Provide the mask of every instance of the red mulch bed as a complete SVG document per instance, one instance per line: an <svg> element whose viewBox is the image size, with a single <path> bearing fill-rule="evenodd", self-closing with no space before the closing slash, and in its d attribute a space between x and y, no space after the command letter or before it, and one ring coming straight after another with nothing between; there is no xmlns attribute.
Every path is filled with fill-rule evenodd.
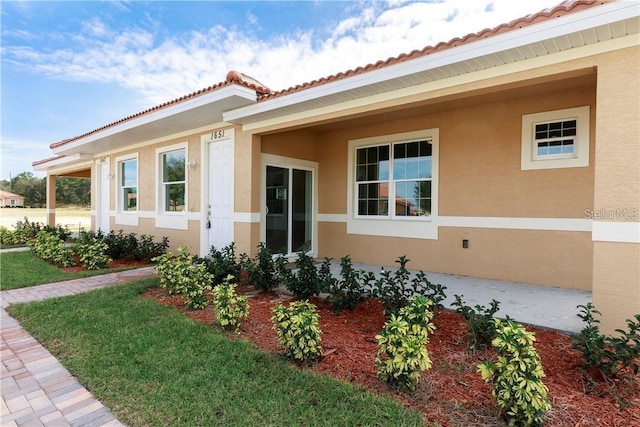
<svg viewBox="0 0 640 427"><path fill-rule="evenodd" d="M117 260L113 260L105 267L108 269L117 269L124 268L141 267L151 264L148 260L135 261ZM79 258L74 260L76 263L76 265L69 267L62 267L61 270L71 273L89 270L86 266L80 263Z"/></svg>
<svg viewBox="0 0 640 427"><path fill-rule="evenodd" d="M316 298L311 301L318 306L323 337L322 344L325 354L321 361L310 369L362 386L372 391L398 399L405 405L422 412L427 422L444 425L487 426L506 425L492 401L491 389L476 372L476 365L491 356L491 351L472 353L466 345L466 325L457 313L443 310L436 313L435 324L437 328L427 346L433 365L432 369L424 373L415 393L400 393L390 388L377 378L374 361L377 350L375 335L380 332L385 321L380 302L369 299L353 311L345 311L336 316L327 304ZM581 360L578 352L572 349L570 337L557 332L527 327L536 332L536 347L541 357L546 376L545 380L554 409L547 416L547 426L640 426L640 376L629 376L610 385L592 380L589 374L580 368ZM276 331L271 328L271 309L276 303L288 300L286 295L254 293L252 287L244 285L239 288L239 293L250 295L250 313L237 334L252 342L256 347L273 354L280 354ZM204 310L186 310L182 296L167 295L165 289L151 289L143 296L160 304L174 307L191 318L214 326L215 316L211 306Z"/></svg>

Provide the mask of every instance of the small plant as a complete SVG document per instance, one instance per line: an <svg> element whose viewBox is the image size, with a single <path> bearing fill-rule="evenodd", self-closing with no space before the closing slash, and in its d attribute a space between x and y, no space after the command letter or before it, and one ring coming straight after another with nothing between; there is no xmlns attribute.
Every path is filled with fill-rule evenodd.
<svg viewBox="0 0 640 427"><path fill-rule="evenodd" d="M224 278L223 283L214 287L213 294L214 309L217 321L223 328L232 329L237 330L240 326L243 318L247 317L249 313L248 299L244 296L238 296L235 291L237 285L231 282L235 279L231 274Z"/></svg>
<svg viewBox="0 0 640 427"><path fill-rule="evenodd" d="M573 340L573 348L580 351L586 367L598 371L604 380L608 380L618 375L627 368L631 368L635 376L640 370L640 366L637 362L640 355L640 313L634 316L635 320L627 319L628 331L616 329L619 336L606 336L600 332L599 326L600 320L595 318L593 314L602 315L599 311L595 309L591 302L584 305L577 305L581 312L577 315L587 324Z"/></svg>
<svg viewBox="0 0 640 427"><path fill-rule="evenodd" d="M539 356L533 345L535 338L535 333L525 331L523 326L511 320L502 321L494 318L496 337L492 343L498 355L497 362L486 361L478 365L477 370L483 379L493 387L492 395L508 420L510 426L542 426L544 422L544 416L552 407L547 395L549 391L542 381L544 374Z"/></svg>
<svg viewBox="0 0 640 427"><path fill-rule="evenodd" d="M207 269L214 277L214 283L221 283L229 275L238 278L240 271L240 264L236 261L235 250L235 243L231 242L230 244L224 247L219 250L212 245L206 258L199 258L198 261L203 263L206 265Z"/></svg>
<svg viewBox="0 0 640 427"><path fill-rule="evenodd" d="M307 299L313 296L319 295L323 290L327 289L332 278L330 271L330 259L326 259L319 270L315 265L315 260L304 252L300 252L297 257L296 264L296 270L292 271L287 268L281 260L278 266L280 280L284 283L285 287L297 297L301 299Z"/></svg>
<svg viewBox="0 0 640 427"><path fill-rule="evenodd" d="M166 254L160 256L153 259L157 264L154 272L160 275L160 287L167 287L170 294L180 294L186 297L185 305L189 308L198 309L204 309L208 304L208 299L205 293L211 289L212 277L203 264L194 262L194 255L189 254L189 248L183 246L178 248L178 255Z"/></svg>
<svg viewBox="0 0 640 427"><path fill-rule="evenodd" d="M264 242L260 242L258 246L258 250L254 260L244 253L240 257L240 266L247 272L249 281L259 289L265 292L273 291L280 283L276 266L276 261L274 261L273 255ZM281 256L277 259L283 259Z"/></svg>
<svg viewBox="0 0 640 427"><path fill-rule="evenodd" d="M363 279L366 274L363 270L357 270L353 268L352 262L349 256L341 257L340 268L340 279L329 278L325 281L327 286L327 290L330 294L327 299L336 314L343 310L353 310L358 304L364 300L364 294L365 284Z"/></svg>
<svg viewBox="0 0 640 427"><path fill-rule="evenodd" d="M494 316L499 310L500 303L493 298L489 307L477 305L473 308L466 305L462 295L455 295L455 302L450 305L457 307L456 312L460 313L467 325L467 332L469 343L469 347L474 350L483 350L487 348L495 337L495 324L493 321Z"/></svg>
<svg viewBox="0 0 640 427"><path fill-rule="evenodd" d="M106 268L111 259L106 253L107 245L103 240L95 239L85 242L77 242L73 249L75 253L79 255L81 262L86 265L89 270L94 270Z"/></svg>
<svg viewBox="0 0 640 427"><path fill-rule="evenodd" d="M36 236L36 240L30 243L30 244L35 255L54 264L64 267L68 267L73 265L72 254L72 250L70 247L66 246L63 240L57 236L43 230L38 232Z"/></svg>
<svg viewBox="0 0 640 427"><path fill-rule="evenodd" d="M422 371L430 369L432 365L426 346L429 334L435 330L435 326L431 322L434 313L430 310L433 303L425 297L414 297L408 305L400 309L399 314L392 314L385 324L381 333L376 336L379 347L375 360L378 376L384 381L400 389L415 390L420 378Z"/></svg>
<svg viewBox="0 0 640 427"><path fill-rule="evenodd" d="M144 235L137 237L134 232L126 234L121 230L116 233L115 231L105 234L102 230L92 231L81 230L77 242L82 243L87 243L96 240L102 241L108 246L104 253L112 259L122 259L132 261L136 261L145 260L150 261L154 258L165 254L169 246L167 237L163 237L160 242L155 242L152 236Z"/></svg>
<svg viewBox="0 0 640 427"><path fill-rule="evenodd" d="M380 278L376 281L370 295L382 302L384 309L387 314L396 313L403 307L408 304L411 298L416 295L421 295L426 296L434 302L436 308L443 308L441 303L446 297L444 291L447 287L431 283L427 278L425 274L421 270L412 280L411 275L406 266L410 260L403 255L399 257L396 261L399 265L398 269L393 273L389 270L382 270Z"/></svg>
<svg viewBox="0 0 640 427"><path fill-rule="evenodd" d="M273 323L273 328L276 329L279 343L284 347L286 356L295 361L301 363L308 363L316 361L322 356L321 339L322 332L319 326L319 316L315 306L307 301L296 301L291 303L286 307L280 303L272 309L273 315L271 319Z"/></svg>

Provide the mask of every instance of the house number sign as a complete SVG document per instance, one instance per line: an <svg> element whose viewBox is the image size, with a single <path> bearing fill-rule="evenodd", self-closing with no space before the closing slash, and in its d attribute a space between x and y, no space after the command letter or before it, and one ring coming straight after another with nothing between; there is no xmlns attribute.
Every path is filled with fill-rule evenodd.
<svg viewBox="0 0 640 427"><path fill-rule="evenodd" d="M217 140L221 139L225 137L225 130L223 129L224 130L219 130L213 131L210 135L210 140Z"/></svg>

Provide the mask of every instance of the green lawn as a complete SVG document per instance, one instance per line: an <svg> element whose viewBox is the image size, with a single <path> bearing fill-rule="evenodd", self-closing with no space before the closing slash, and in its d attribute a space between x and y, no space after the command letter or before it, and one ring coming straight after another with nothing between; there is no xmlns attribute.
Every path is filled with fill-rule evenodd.
<svg viewBox="0 0 640 427"><path fill-rule="evenodd" d="M420 415L392 400L380 397L350 384L298 369L281 359L258 350L246 341L227 338L210 326L195 322L176 311L138 297L144 290L159 283L159 279L149 279L122 286L113 287L74 296L12 306L8 310L37 339L41 342L101 401L125 424L135 426L177 425L184 426L413 426L424 425Z"/></svg>
<svg viewBox="0 0 640 427"><path fill-rule="evenodd" d="M40 284L56 282L110 273L124 270L122 269L106 269L87 271L81 271L72 273L66 272L48 263L37 257L30 251L23 251L21 252L9 252L0 254L0 289L5 290L21 288Z"/></svg>

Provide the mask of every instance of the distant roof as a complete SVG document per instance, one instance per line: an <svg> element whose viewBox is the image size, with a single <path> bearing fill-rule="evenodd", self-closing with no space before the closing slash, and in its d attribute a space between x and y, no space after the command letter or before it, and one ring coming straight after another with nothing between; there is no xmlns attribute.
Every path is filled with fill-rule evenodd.
<svg viewBox="0 0 640 427"><path fill-rule="evenodd" d="M232 85L239 85L256 91L257 101L261 102L295 93L354 76L431 54L437 52L488 38L493 36L525 27L529 25L542 22L606 3L610 3L615 0L567 0L552 8L546 9L534 14L519 18L491 29L485 29L476 33L471 33L461 38L457 38L418 50L403 54L350 70L332 75L274 92L254 78L237 71L230 71L224 81L121 119L83 134L51 144L52 149L139 117L220 89ZM58 159L62 156L58 156L34 162L34 166Z"/></svg>
<svg viewBox="0 0 640 427"><path fill-rule="evenodd" d="M25 197L20 195L5 191L0 190L0 198L4 198L2 199L9 198L20 198L24 199Z"/></svg>

